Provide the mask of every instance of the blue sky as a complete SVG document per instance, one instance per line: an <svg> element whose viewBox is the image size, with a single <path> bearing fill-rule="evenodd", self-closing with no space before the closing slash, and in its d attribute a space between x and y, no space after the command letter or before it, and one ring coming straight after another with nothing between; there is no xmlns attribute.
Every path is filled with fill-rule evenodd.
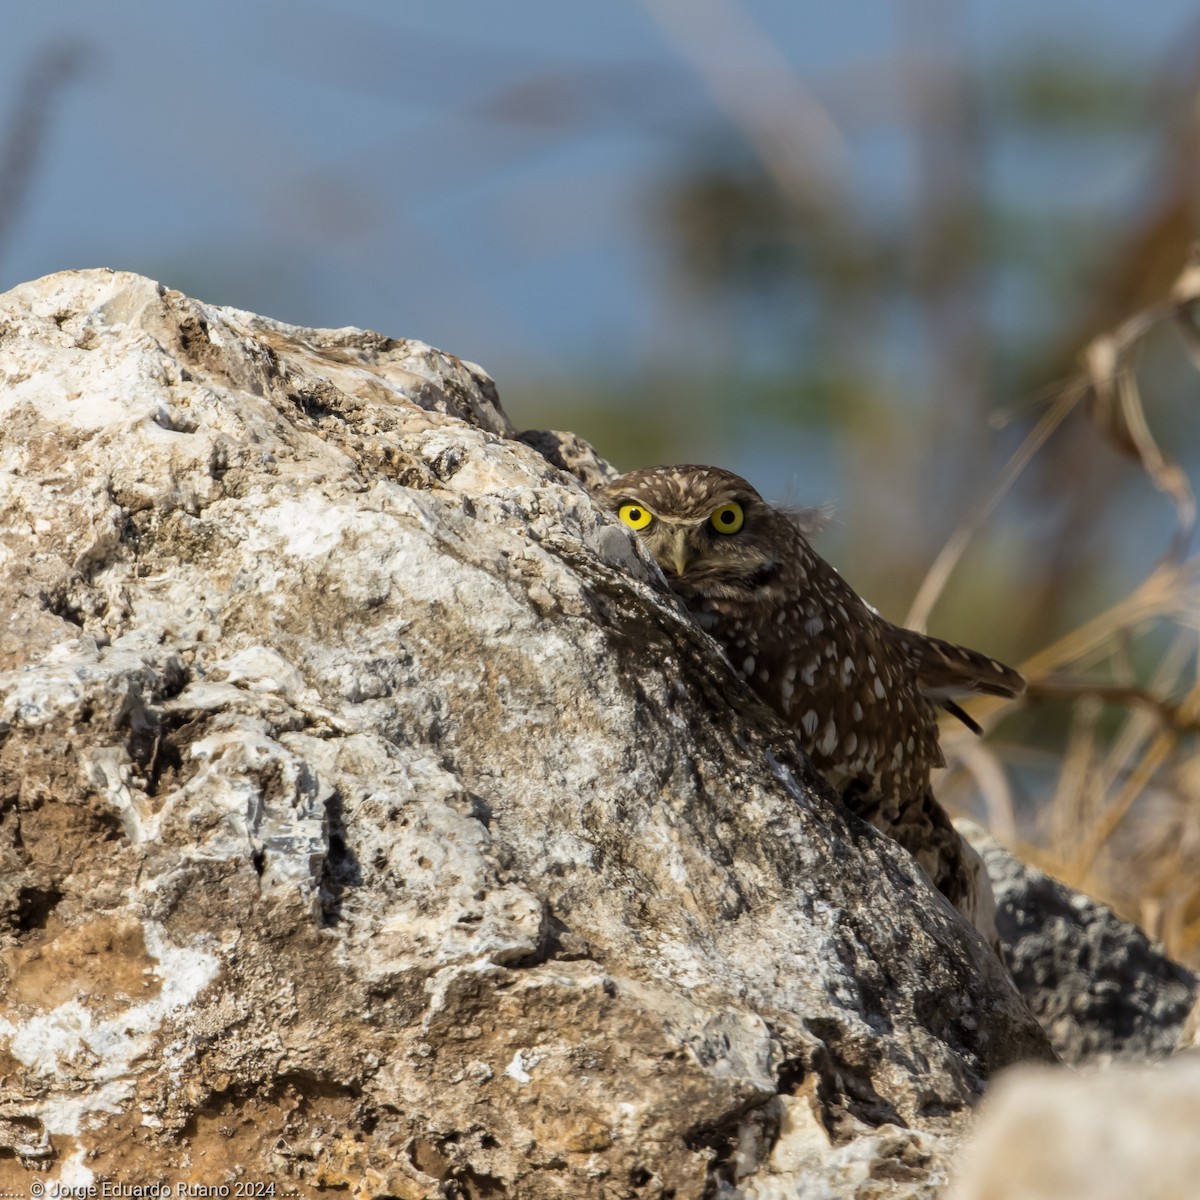
<svg viewBox="0 0 1200 1200"><path fill-rule="evenodd" d="M41 46L69 38L84 46L87 70L59 99L42 160L0 266L4 286L65 267L107 265L144 272L209 299L312 325L356 324L423 338L510 376L564 378L584 363L620 374L635 373L664 350L664 266L642 215L647 194L726 119L696 70L643 3L619 0L588 5L454 0L252 3L215 0L203 5L64 2L10 9L0 50L0 111L12 111L23 70ZM979 64L1017 45L1066 45L1082 36L1142 63L1163 62L1196 17L1194 7L1180 0L1143 4L1017 1L946 4L868 0L842 6L747 0L739 9L815 94L839 96L898 52L915 11L962 13L953 48ZM905 186L905 150L886 129L851 142L850 171L879 179L880 193ZM1100 164L1089 180L1116 198L1136 184L1137 158ZM548 129L525 120L548 97L565 105L561 127ZM1040 184L1051 196L1060 182L1054 170ZM1013 187L1032 186L1016 165Z"/></svg>

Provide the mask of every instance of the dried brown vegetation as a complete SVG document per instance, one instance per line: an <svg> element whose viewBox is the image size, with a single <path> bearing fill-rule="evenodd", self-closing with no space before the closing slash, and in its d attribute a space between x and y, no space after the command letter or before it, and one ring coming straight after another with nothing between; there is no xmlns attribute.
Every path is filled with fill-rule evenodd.
<svg viewBox="0 0 1200 1200"><path fill-rule="evenodd" d="M1200 338L1195 321L1200 297L1200 249L1196 249L1164 299L1090 341L1079 373L1058 390L981 504L963 520L931 568L908 617L920 626L983 520L1077 409L1120 453L1134 457L1153 484L1175 506L1176 522L1170 545L1149 573L1125 596L1029 657L1022 665L1030 686L1019 702L983 702L975 715L992 726L1019 705L1037 714L1065 705L1068 734L1061 747L1032 741L980 745L947 728L951 765L948 793L968 775L983 794L992 828L1029 858L1068 883L1101 898L1160 938L1176 958L1200 962L1200 681L1197 660L1200 607L1200 556L1188 550L1197 507L1187 474L1153 435L1137 361L1145 340L1167 327L1176 330L1195 366L1200 370ZM1011 780L1023 772L1050 789L1029 819L1022 815ZM1112 545L1121 545L1122 530L1113 529Z"/></svg>

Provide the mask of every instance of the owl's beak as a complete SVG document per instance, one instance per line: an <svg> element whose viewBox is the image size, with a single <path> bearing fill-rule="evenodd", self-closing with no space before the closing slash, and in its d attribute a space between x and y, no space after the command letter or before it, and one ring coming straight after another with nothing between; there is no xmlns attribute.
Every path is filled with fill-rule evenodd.
<svg viewBox="0 0 1200 1200"><path fill-rule="evenodd" d="M689 561L688 529L682 528L674 531L674 538L671 544L671 551L670 560L677 576L683 578Z"/></svg>

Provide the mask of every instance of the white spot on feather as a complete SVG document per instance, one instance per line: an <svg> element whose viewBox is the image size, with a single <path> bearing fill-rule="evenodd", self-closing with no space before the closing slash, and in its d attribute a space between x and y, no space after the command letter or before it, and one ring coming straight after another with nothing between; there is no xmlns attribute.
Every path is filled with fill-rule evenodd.
<svg viewBox="0 0 1200 1200"><path fill-rule="evenodd" d="M822 739L816 748L820 754L827 757L831 755L837 745L838 740L836 727L832 718L827 723L822 732Z"/></svg>

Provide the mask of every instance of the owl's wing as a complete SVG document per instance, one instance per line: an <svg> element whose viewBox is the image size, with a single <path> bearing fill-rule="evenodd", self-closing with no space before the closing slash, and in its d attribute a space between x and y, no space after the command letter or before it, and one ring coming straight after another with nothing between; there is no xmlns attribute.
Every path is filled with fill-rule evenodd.
<svg viewBox="0 0 1200 1200"><path fill-rule="evenodd" d="M927 698L955 716L975 732L983 732L978 724L955 702L956 698L977 694L989 694L1008 698L1020 695L1025 690L1025 680L1017 671L979 652L911 630L896 627L896 633L907 654L917 669L919 688Z"/></svg>

